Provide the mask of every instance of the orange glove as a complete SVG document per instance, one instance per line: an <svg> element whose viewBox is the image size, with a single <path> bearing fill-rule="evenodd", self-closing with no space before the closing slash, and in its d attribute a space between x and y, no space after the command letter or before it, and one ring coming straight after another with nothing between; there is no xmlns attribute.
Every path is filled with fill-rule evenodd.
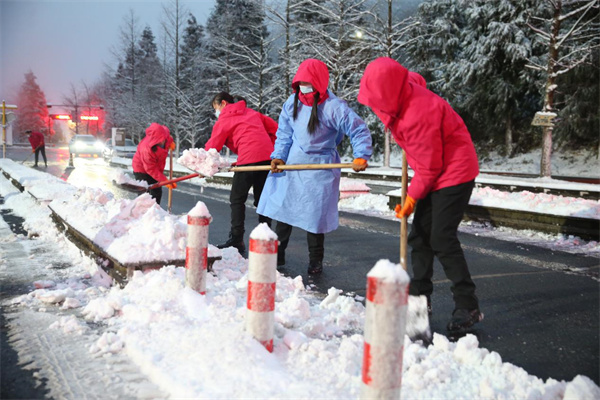
<svg viewBox="0 0 600 400"><path fill-rule="evenodd" d="M355 158L352 163L353 165L352 167L355 172L364 171L367 167L368 165L366 160L362 158Z"/></svg>
<svg viewBox="0 0 600 400"><path fill-rule="evenodd" d="M169 149L174 151L176 149L176 145L175 142L171 142L170 147L169 145Z"/></svg>
<svg viewBox="0 0 600 400"><path fill-rule="evenodd" d="M32 149L32 153L35 153L36 149Z"/></svg>
<svg viewBox="0 0 600 400"><path fill-rule="evenodd" d="M412 214L416 203L416 200L411 197L412 196L407 195L406 198L404 205L402 206L399 204L395 207L396 217L402 219L403 217L407 217Z"/></svg>
<svg viewBox="0 0 600 400"><path fill-rule="evenodd" d="M272 159L271 164L271 172L274 173L282 172L284 171L277 168L280 165L285 165L285 161L284 161L280 159Z"/></svg>
<svg viewBox="0 0 600 400"><path fill-rule="evenodd" d="M170 189L174 189L178 186L177 185L174 181L173 183L167 184L166 187Z"/></svg>

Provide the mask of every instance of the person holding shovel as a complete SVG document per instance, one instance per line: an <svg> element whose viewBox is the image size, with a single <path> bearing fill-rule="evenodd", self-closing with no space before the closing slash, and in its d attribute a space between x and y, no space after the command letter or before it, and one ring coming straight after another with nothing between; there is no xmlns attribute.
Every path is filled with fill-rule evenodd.
<svg viewBox="0 0 600 400"><path fill-rule="evenodd" d="M215 111L217 121L213 127L211 137L204 146L206 150L213 148L220 152L225 145L238 156L236 166L245 166L270 165L270 155L273 150L278 125L273 119L247 107L245 100L236 101L228 92L220 92L213 97L211 104ZM241 172L234 173L230 195L231 219L231 226L228 240L221 244L217 245L218 248L235 247L241 255L245 255L244 233L245 229L245 203L248 197L249 190L253 187L254 205L257 206L269 171ZM258 216L259 223L264 222L271 226L271 219L260 215Z"/></svg>
<svg viewBox="0 0 600 400"><path fill-rule="evenodd" d="M164 170L169 152L169 149L174 150L175 144L168 128L157 123L152 123L145 131L146 135L139 144L132 161L132 166L136 180L146 181L149 185L169 179L164 174ZM156 201L160 205L162 194L162 186L149 191L150 194ZM176 182L166 185L169 189L173 189L177 187Z"/></svg>
<svg viewBox="0 0 600 400"><path fill-rule="evenodd" d="M277 167L287 164L316 164L339 163L340 159L337 148L345 135L349 137L353 151L353 170L358 171L364 170L372 153L372 140L370 132L362 119L342 100L338 98L328 89L329 75L327 66L321 60L307 59L301 63L292 82L293 93L284 104L280 115L275 148L271 156L271 173L267 179L257 213L277 220L276 231L279 241L277 265L285 265L285 253L293 227L301 228L307 232L309 256L308 273L313 275L322 273L324 254L324 234L335 230L338 226L338 203L341 171L339 169L283 171Z"/></svg>
<svg viewBox="0 0 600 400"><path fill-rule="evenodd" d="M38 167L38 158L40 153L41 153L45 163L45 167L47 167L47 160L45 152L45 142L43 134L37 131L27 130L26 132L28 135L28 139L32 147L32 153L35 153L35 162L33 167Z"/></svg>
<svg viewBox="0 0 600 400"><path fill-rule="evenodd" d="M471 277L457 234L458 226L462 219L474 187L474 181L479 172L477 155L470 135L463 121L447 102L409 77L409 71L393 59L382 57L371 62L365 69L360 85L358 101L371 109L391 132L398 145L405 151L408 163L414 171L404 204L396 208L396 217L402 218L411 214L416 209L408 241L412 249L411 254L413 273L409 293L415 296L424 295L430 298L433 290L432 278L434 255L439 259L452 286L455 308L451 319L447 326L448 331L459 331L470 327L483 319L475 292L476 287Z"/></svg>

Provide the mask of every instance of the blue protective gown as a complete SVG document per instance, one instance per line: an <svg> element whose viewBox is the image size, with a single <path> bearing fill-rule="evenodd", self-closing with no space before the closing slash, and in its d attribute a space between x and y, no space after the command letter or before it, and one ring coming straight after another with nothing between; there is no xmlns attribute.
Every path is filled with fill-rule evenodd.
<svg viewBox="0 0 600 400"><path fill-rule="evenodd" d="M350 138L354 157L369 160L372 153L372 140L371 135L365 123L347 104L328 90L328 98L318 106L319 125L314 133L310 134L307 127L312 108L299 102L297 119L293 121L293 107L294 95L290 96L283 106L279 119L277 137L271 159L282 159L288 164L309 164L340 163L340 157L336 149L346 134ZM328 170L314 170L286 171L268 175L257 210L258 214L266 216L313 233L328 233L338 228L338 212L339 186L341 173L338 168Z"/></svg>

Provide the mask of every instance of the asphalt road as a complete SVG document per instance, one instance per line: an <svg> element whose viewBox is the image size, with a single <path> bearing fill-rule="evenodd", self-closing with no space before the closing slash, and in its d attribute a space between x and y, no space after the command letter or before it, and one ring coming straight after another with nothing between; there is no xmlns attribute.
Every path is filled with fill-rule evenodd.
<svg viewBox="0 0 600 400"><path fill-rule="evenodd" d="M527 372L543 379L571 380L578 374L586 375L598 384L600 380L599 359L599 283L597 279L600 266L598 258L559 252L524 244L459 233L472 274L477 285L481 308L486 318L471 332L479 338L480 346L499 353L503 360L524 368ZM280 271L291 277L302 275L305 283L314 285L316 291L325 294L331 286L364 296L366 284L366 274L380 258L397 260L399 256L399 227L397 222L368 216L342 212L340 216L340 226L336 231L326 235L324 273L310 280L306 272L308 257L305 232L298 229L293 231L286 257L288 264ZM172 213L185 214L200 200L206 204L213 218L210 230L209 242L215 245L227 239L229 224L228 190L193 186L182 182L174 192ZM101 159L77 159L73 170L67 170L67 149L48 149L49 165L47 171L76 185L93 184L127 197L135 195L117 190L108 180L110 169ZM453 309L449 282L445 278L441 265L435 263L432 328L438 334L447 335L445 327ZM246 243L250 231L256 226L257 217L249 199L246 218ZM20 160L26 156L26 149L10 148L8 158ZM163 208L167 198L165 188Z"/></svg>

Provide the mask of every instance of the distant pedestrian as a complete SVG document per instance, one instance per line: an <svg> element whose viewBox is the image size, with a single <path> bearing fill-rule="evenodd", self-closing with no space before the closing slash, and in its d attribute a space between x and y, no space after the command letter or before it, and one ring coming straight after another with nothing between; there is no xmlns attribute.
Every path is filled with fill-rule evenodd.
<svg viewBox="0 0 600 400"><path fill-rule="evenodd" d="M32 147L32 153L35 153L35 162L34 167L38 167L38 158L40 153L41 153L45 163L45 167L47 167L47 160L45 152L45 142L43 134L37 131L27 130L26 132L28 135L28 139Z"/></svg>
<svg viewBox="0 0 600 400"><path fill-rule="evenodd" d="M236 166L271 165L270 154L272 153L278 125L273 119L247 107L245 100L236 101L228 92L221 92L213 97L211 104L218 119L213 127L211 137L204 146L206 150L213 148L220 152L225 145L238 156ZM235 247L243 257L245 253L244 235L245 229L245 204L248 197L249 190L253 188L254 206L258 205L268 173L268 171L257 171L253 172L235 172L230 193L231 225L228 241L216 246L219 248ZM260 214L258 218L259 223L265 222L271 225L271 219Z"/></svg>
<svg viewBox="0 0 600 400"><path fill-rule="evenodd" d="M353 150L353 170L358 171L364 170L372 153L372 137L364 121L342 100L338 98L328 89L329 73L326 65L320 60L308 59L301 63L292 82L293 93L284 104L279 119L279 126L271 163L272 173L268 176L257 212L278 221L275 230L280 242L277 262L280 266L285 264L285 253L293 227L301 228L307 232L309 256L308 274L319 274L323 271L324 248L324 234L338 228L338 213L339 188L341 171L337 169L329 170L299 170L282 172L277 166L288 164L320 164L341 162L337 149L345 135L349 137Z"/></svg>
<svg viewBox="0 0 600 400"><path fill-rule="evenodd" d="M424 87L424 82L409 78L409 70L390 58L378 58L368 65L361 80L358 101L370 107L390 131L398 144L405 151L408 163L414 171L405 204L396 208L396 217L409 216L416 209L408 241L412 248L411 257L413 272L410 288L410 295L426 295L429 301L433 290L432 280L434 256L439 259L452 286L455 308L447 328L451 331L466 329L483 319L475 292L476 286L472 279L457 235L457 231L469 201L479 169L477 155L470 135L463 121L447 102Z"/></svg>
<svg viewBox="0 0 600 400"><path fill-rule="evenodd" d="M133 159L132 163L135 179L145 181L150 185L158 182L168 180L164 174L164 170L169 149L174 150L175 144L167 127L153 122L145 131L146 135L139 144ZM150 194L156 201L160 205L162 194L162 186L154 189L150 190ZM177 187L176 183L172 183L165 186L172 189Z"/></svg>

